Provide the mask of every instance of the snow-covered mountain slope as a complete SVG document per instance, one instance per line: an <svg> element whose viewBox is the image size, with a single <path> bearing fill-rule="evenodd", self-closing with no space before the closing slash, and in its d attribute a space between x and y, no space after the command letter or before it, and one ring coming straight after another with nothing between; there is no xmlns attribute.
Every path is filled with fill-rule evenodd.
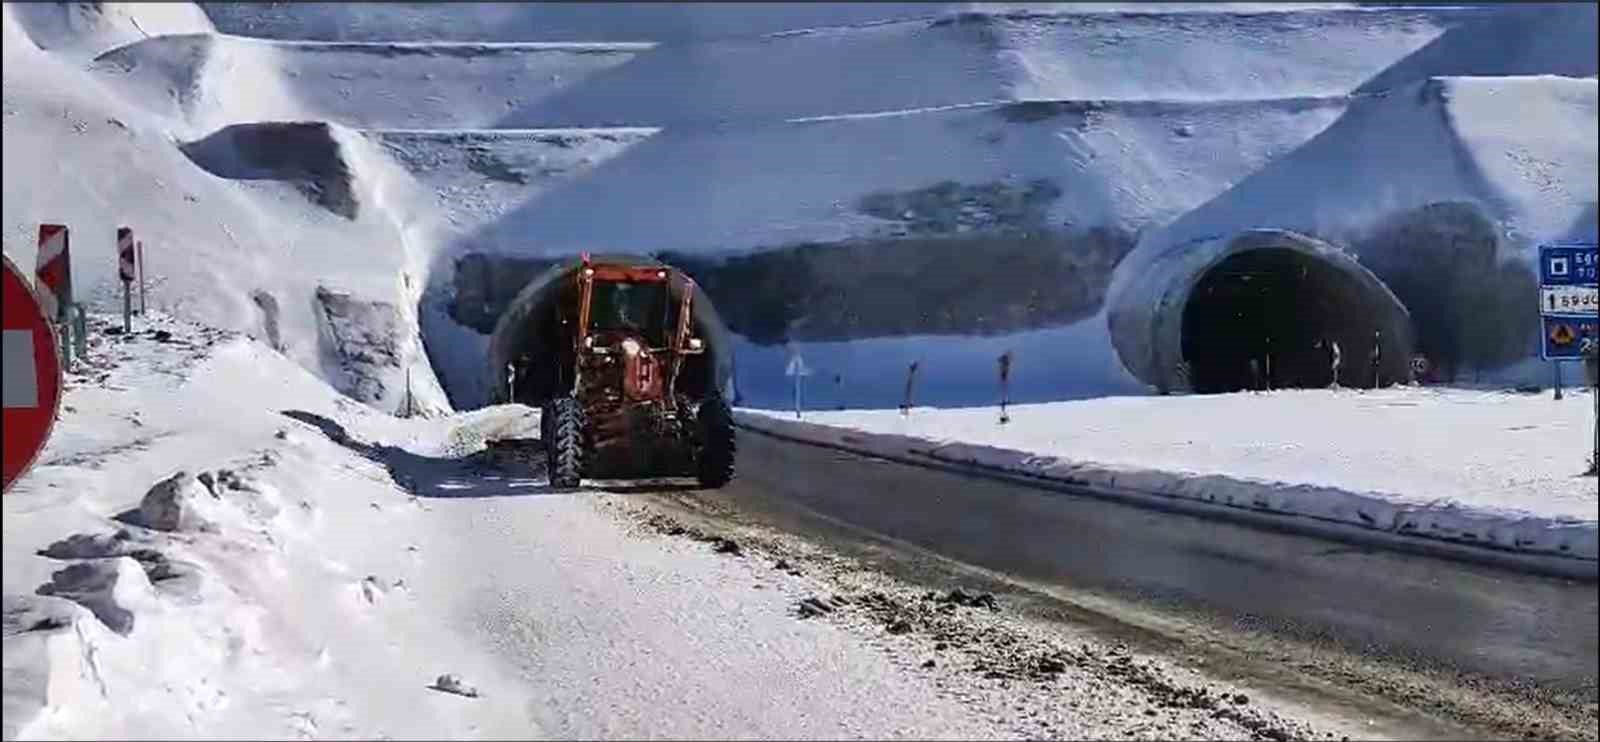
<svg viewBox="0 0 1600 742"><path fill-rule="evenodd" d="M958 3L859 3L837 2L801 3L614 3L604 6L582 3L469 2L446 6L430 3L387 3L358 8L334 1L244 6L233 3L198 3L222 32L267 38L330 41L406 41L426 38L447 41L650 41L685 43L761 35L801 29L865 25L914 18L929 19L964 6Z"/></svg>
<svg viewBox="0 0 1600 742"><path fill-rule="evenodd" d="M194 116L191 92L198 84L216 93L233 92L243 105L219 105L233 117L281 118L301 109L342 125L361 128L481 128L495 125L510 113L649 50L651 44L553 43L351 43L260 40L215 34L163 35L111 50L94 60L100 74L128 78L140 98L155 106L177 106L180 112ZM259 79L293 91L292 103L281 102L281 96L252 101Z"/></svg>
<svg viewBox="0 0 1600 742"><path fill-rule="evenodd" d="M733 329L757 349L870 340L947 355L942 346L975 335L1029 343L1103 313L1111 280L1102 263L1120 265L1119 275L1140 275L1169 238L1189 228L1289 228L1340 241L1291 214L1335 210L1301 172L1265 188L1269 209L1223 209L1231 189L1292 160L1336 120L1356 123L1434 75L1594 74L1592 7L1127 4L206 4L201 24L189 10L82 4L61 8L7 8L7 47L57 61L61 81L85 73L89 85L54 81L42 86L99 90L92 104L126 109L132 131L161 132L166 166L232 193L270 194L309 217L272 217L270 227L248 229L282 248L280 236L326 221L344 234L318 244L371 245L303 271L350 285L398 285L401 324L428 316L419 333L446 379L480 378L483 331L513 294L517 276L582 250L665 254L693 269ZM1385 194L1413 180L1420 193L1456 178L1465 160L1398 150L1396 156L1330 155L1365 164L1332 175L1356 193ZM7 240L23 240L39 215L95 201L76 196L79 183L24 195L16 178L8 179ZM1113 370L1039 389L1040 399L1075 397L1128 384L1110 342L1077 344L1085 367ZM1562 160L1559 166L1493 160L1567 191L1550 203L1581 202L1593 158ZM240 328L261 313L239 288L212 302ZM1585 119L1582 105L1542 118L1521 133L1535 140ZM996 294L1009 275L1026 272L1044 298ZM290 314L320 303L308 286L274 300ZM982 388L988 380L949 370L934 389ZM1375 153L1406 139L1377 129L1355 138ZM850 377L899 377L851 353ZM274 156L249 151L304 136L321 141ZM23 133L6 153L44 151L43 131ZM1336 218L1390 224L1408 217L1377 211ZM930 270L974 276L949 292ZM452 395L459 405L482 401L467 381ZM1477 112L1459 109L1452 131L1469 132ZM1427 195L1440 202L1492 200L1501 196ZM1474 234L1496 227L1499 211L1471 223ZM289 344L314 325L285 323ZM8 68L7 105L23 101ZM24 265L31 247L7 242ZM1433 124L1383 118L1376 126ZM277 122L330 121L331 128Z"/></svg>
<svg viewBox="0 0 1600 742"><path fill-rule="evenodd" d="M103 83L78 63L28 45L6 43L4 71L4 233L6 253L21 266L33 266L38 224L60 222L71 228L76 291L80 300L109 309L121 302L112 237L119 226L128 225L146 245L152 306L266 338L304 366L337 381L339 387L379 406L395 410L403 400L407 374L419 405L439 407L445 400L423 355L414 317L428 262L417 237L425 228L426 212L406 206L412 182L367 139L338 126L264 127L266 133L300 132L262 160L224 138L187 154L173 133L192 130L186 123L126 102L138 93ZM380 318L372 328L353 334L343 326L364 307ZM8 3L7 38L23 37ZM201 86L196 93L214 111L213 88Z"/></svg>
<svg viewBox="0 0 1600 742"><path fill-rule="evenodd" d="M830 117L726 129L666 129L603 164L583 178L528 202L465 240L477 249L547 256L566 255L596 244L627 252L668 251L701 254L731 254L804 242L828 243L881 236L980 231L1005 226L1044 228L1101 226L1130 231L1177 216L1298 145L1330 123L1343 108L1340 100L1308 99L1265 104L1048 102L999 104L863 116ZM1023 192L1035 181L1049 181L1053 197L1011 225L981 212L993 205L951 203L953 213L920 213L915 193L948 182L963 190L990 186ZM891 213L887 206L902 198L907 206Z"/></svg>
<svg viewBox="0 0 1600 742"><path fill-rule="evenodd" d="M209 33L216 31L204 11L193 3L93 2L25 2L6 4L19 39L26 38L30 44L76 61L86 60L102 52L154 36L173 34ZM14 41L8 30L7 44Z"/></svg>

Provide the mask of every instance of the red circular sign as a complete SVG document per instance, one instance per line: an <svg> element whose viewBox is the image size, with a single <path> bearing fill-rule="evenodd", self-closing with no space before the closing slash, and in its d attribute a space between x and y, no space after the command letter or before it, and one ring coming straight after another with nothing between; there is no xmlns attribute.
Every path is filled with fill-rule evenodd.
<svg viewBox="0 0 1600 742"><path fill-rule="evenodd" d="M0 328L3 332L3 407L0 411L0 467L3 471L3 489L7 490L32 464L42 449L52 430L60 400L62 377L54 331L47 321L38 297L17 267L6 257L0 287Z"/></svg>

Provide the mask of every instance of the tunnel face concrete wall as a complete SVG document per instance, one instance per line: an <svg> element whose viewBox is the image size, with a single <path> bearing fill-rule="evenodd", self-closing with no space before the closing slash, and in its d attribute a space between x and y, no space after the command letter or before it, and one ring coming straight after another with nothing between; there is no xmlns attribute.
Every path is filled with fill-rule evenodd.
<svg viewBox="0 0 1600 742"><path fill-rule="evenodd" d="M553 311L561 289L570 284L581 264L581 260L571 260L548 269L528 283L511 303L498 321L490 338L486 369L491 404L511 401L505 369L511 360L531 350L535 359L548 353L538 346L556 339L541 337L536 333L538 320L546 313ZM734 399L734 346L730 335L707 295L698 289L694 295L691 315L695 334L705 341L716 388L728 399ZM627 255L596 255L591 258L596 262L622 263L638 266L673 267L648 257ZM673 298L681 298L688 284L681 272L676 272L669 286Z"/></svg>
<svg viewBox="0 0 1600 742"><path fill-rule="evenodd" d="M1342 275L1359 292L1362 305L1368 307L1370 323L1381 329L1385 378L1404 382L1401 369L1406 367L1414 343L1408 311L1384 283L1345 252L1321 240L1286 230L1263 229L1244 232L1234 236L1208 239L1177 246L1154 259L1141 275L1127 282L1113 298L1108 315L1112 341L1122 363L1136 377L1162 392L1188 390L1183 363L1184 315L1192 291L1208 272L1232 256L1252 250L1285 250L1295 252ZM1345 367L1366 363L1366 354L1346 351Z"/></svg>
<svg viewBox="0 0 1600 742"><path fill-rule="evenodd" d="M1462 372L1500 369L1538 354L1538 326L1530 317L1530 309L1538 299L1537 275L1530 261L1509 254L1497 228L1480 207L1466 202L1440 202L1396 214L1351 241L1357 255L1404 303L1412 317L1418 351L1428 357L1441 379L1452 382Z"/></svg>

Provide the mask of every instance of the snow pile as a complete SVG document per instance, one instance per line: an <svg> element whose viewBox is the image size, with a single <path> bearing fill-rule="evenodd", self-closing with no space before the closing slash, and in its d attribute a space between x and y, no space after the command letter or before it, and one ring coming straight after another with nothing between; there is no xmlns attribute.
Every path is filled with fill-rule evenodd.
<svg viewBox="0 0 1600 742"><path fill-rule="evenodd" d="M509 682L486 657L417 609L404 577L415 562L416 506L395 490L380 468L278 413L283 409L398 426L345 400L330 387L264 346L156 315L139 321L139 336L106 337L109 317L91 317L96 333L89 374L73 375L63 418L38 467L5 497L6 684L7 737L166 737L181 730L207 737L440 735L525 735L535 728L517 699L488 697L469 707L424 690L429 680L447 669L502 688ZM427 647L426 656L396 651L396 647ZM520 411L499 410L507 423Z"/></svg>
<svg viewBox="0 0 1600 742"><path fill-rule="evenodd" d="M908 417L893 411L809 411L799 423L776 412L741 412L742 420L755 427L865 450L924 456L1105 488L1153 494L1517 551L1595 559L1600 542L1600 500L1593 477L1580 476L1592 442L1592 393L1575 391L1558 403L1544 395L1399 387L1377 391L1310 390L1185 397L1114 397L1074 402L1012 406L1010 424L999 425L997 408L913 409Z"/></svg>
<svg viewBox="0 0 1600 742"><path fill-rule="evenodd" d="M496 467L483 454L486 439L537 437L538 412L513 405L430 419L401 420L356 403L263 344L155 314L139 321L135 336L107 334L120 319L94 314L90 367L71 377L62 420L38 465L3 500L5 738L506 738L685 737L996 736L992 725L838 625L796 621L790 612L800 587L754 591L772 575L763 563L716 554L693 541L642 539L592 504L605 493L555 494L526 462Z"/></svg>

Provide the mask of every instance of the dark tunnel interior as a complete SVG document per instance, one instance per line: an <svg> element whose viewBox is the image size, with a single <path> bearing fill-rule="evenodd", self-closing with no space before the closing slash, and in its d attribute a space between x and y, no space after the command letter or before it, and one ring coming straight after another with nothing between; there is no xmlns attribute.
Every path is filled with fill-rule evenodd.
<svg viewBox="0 0 1600 742"><path fill-rule="evenodd" d="M1326 387L1335 381L1330 340L1337 343L1340 354L1339 384L1362 387L1406 381L1409 352L1387 313L1390 304L1351 274L1315 256L1287 248L1262 248L1241 251L1226 258L1199 277L1182 312L1182 349L1192 390L1198 393L1223 393L1249 389ZM1373 365L1374 347L1380 348L1377 367Z"/></svg>

